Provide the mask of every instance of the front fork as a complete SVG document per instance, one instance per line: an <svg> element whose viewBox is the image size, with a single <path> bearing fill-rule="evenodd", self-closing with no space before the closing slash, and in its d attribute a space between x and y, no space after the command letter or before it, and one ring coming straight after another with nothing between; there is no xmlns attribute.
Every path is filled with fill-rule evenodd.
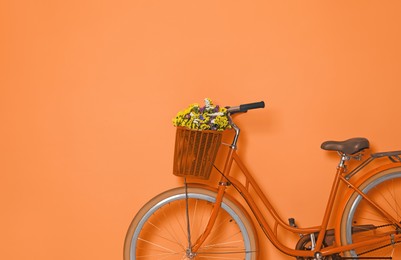
<svg viewBox="0 0 401 260"><path fill-rule="evenodd" d="M212 231L214 225L220 210L222 201L225 193L225 191L228 185L228 182L220 182L216 198L210 217L207 225L204 231L192 246L190 244L187 253L187 258L192 259L196 256L197 252Z"/></svg>

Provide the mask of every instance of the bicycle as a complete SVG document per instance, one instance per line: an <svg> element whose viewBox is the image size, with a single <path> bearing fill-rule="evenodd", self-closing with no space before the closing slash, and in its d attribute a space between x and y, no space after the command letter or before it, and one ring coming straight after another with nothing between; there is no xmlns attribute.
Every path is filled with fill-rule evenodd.
<svg viewBox="0 0 401 260"><path fill-rule="evenodd" d="M343 141L326 141L320 147L325 150L338 152L340 158L326 208L321 225L312 227L302 228L297 226L294 219L284 220L278 214L236 152L240 129L232 120L232 116L253 109L264 108L264 101L226 108L231 128L235 131L231 144L226 144L228 148L223 170L216 169L221 175L217 188L203 183L188 183L187 178L192 177L184 174L184 186L172 189L159 194L142 207L132 221L127 232L124 245L124 260L149 259L240 259L253 260L258 259L258 242L255 226L257 224L273 245L283 253L294 257L298 260L313 259L401 259L401 250L399 246L401 239L401 205L397 205L401 198L401 151L382 152L370 154L367 159L362 160L370 145L366 138L353 138ZM283 244L277 237L277 226L301 237L293 249ZM193 142L207 138L220 143L220 138L206 131L207 137L196 137L198 133L192 134L185 134L184 139ZM178 154L178 164L183 164L193 170L197 167L193 158L182 159L183 154ZM242 174L242 179L231 176L230 171L234 162ZM346 187L346 195L342 198L338 198L339 185ZM227 192L229 190L239 193L242 203ZM350 160L362 161L348 170ZM212 158L215 151L211 148L199 148L202 154L212 149ZM257 195L256 199L262 203L262 208L256 203L251 191ZM367 170L373 161L380 163L372 169ZM329 229L329 221L334 218L334 227ZM207 155L199 161L212 161ZM180 153L191 154L192 149ZM274 225L268 223L270 219L274 219ZM262 209L268 212L268 216L262 213ZM336 198L341 202L335 204Z"/></svg>

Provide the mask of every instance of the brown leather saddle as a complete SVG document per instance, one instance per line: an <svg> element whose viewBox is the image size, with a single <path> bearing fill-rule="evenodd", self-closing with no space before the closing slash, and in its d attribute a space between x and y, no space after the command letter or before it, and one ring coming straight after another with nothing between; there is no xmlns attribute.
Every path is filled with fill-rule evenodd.
<svg viewBox="0 0 401 260"><path fill-rule="evenodd" d="M322 142L321 148L325 150L334 151L336 151L342 153L351 155L360 152L365 149L369 148L369 143L368 139L364 138L353 138L343 141L327 141L323 143Z"/></svg>

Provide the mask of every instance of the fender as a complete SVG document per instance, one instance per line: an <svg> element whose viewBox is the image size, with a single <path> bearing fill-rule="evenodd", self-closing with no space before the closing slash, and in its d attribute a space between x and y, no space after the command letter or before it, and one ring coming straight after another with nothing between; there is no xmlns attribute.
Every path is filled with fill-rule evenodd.
<svg viewBox="0 0 401 260"><path fill-rule="evenodd" d="M337 245L341 245L341 233L340 235L341 229L340 231L341 227L342 216L347 204L354 193L355 191L351 189L349 189L345 194L344 198L343 198L339 204L339 206L337 209L338 215L336 216L335 227L335 240ZM364 183L372 177L381 172L398 168L401 172L401 163L392 163L384 165L375 168L362 175L353 185L358 188Z"/></svg>

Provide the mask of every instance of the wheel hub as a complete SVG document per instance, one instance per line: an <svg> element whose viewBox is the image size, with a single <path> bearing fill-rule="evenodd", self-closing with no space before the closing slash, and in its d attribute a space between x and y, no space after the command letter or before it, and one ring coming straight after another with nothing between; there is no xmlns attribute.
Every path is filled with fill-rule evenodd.
<svg viewBox="0 0 401 260"><path fill-rule="evenodd" d="M186 251L186 259L193 259L195 258L197 254L193 252L192 251L189 247Z"/></svg>

